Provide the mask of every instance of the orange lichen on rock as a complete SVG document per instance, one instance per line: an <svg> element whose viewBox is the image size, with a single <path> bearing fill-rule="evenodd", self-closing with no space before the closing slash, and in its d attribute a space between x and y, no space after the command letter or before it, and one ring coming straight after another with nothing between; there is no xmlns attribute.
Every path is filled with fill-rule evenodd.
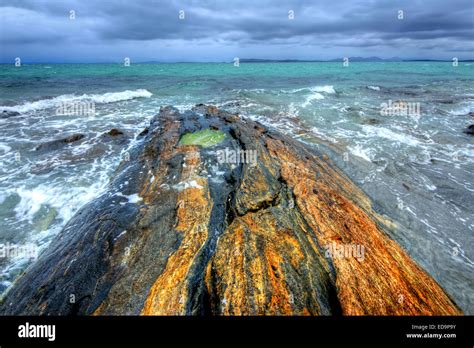
<svg viewBox="0 0 474 348"><path fill-rule="evenodd" d="M318 170L320 175L313 178L296 174L295 167L313 167L316 173L316 166L322 167L326 165L317 161L305 162L293 155L281 141L269 140L267 144L271 152L278 157L282 170L282 176L294 193L298 208L305 217L320 244L324 246L333 243L347 245L358 245L364 248L365 254L362 261L355 257L330 257L336 269L336 286L343 315L455 315L461 313L436 282L411 260L405 252L379 228L372 218L362 208L367 201L366 197L350 182L332 170Z"/></svg>
<svg viewBox="0 0 474 348"><path fill-rule="evenodd" d="M184 186L178 196L177 217L176 230L184 235L177 251L169 257L165 270L153 285L146 300L142 311L142 315L186 315L186 305L188 301L189 271L196 257L207 238L208 234L207 228L212 208L212 203L210 199L207 178L198 177L197 172L200 165L199 154L195 146L187 146L184 151L185 159L181 179L185 184L192 182L198 187L188 187Z"/></svg>
<svg viewBox="0 0 474 348"><path fill-rule="evenodd" d="M262 188L269 187L258 183L268 183L271 179L248 181L259 184L254 187L255 195L247 195L253 203L249 207L261 207L257 212L246 210L244 215L236 217L220 238L214 256L207 268L206 277L207 289L212 299L217 297L220 301L213 301L212 313L227 315L315 315L332 313L327 300L331 295L328 285L330 282L329 267L314 241L310 238L304 221L297 211L284 206L289 198L282 192L277 179L273 184L275 192L271 195L276 202L270 202L267 196L258 194ZM255 174L255 169L248 167L243 176ZM255 199L259 197L261 201Z"/></svg>
<svg viewBox="0 0 474 348"><path fill-rule="evenodd" d="M179 129L180 125L179 123L175 121L174 113L169 114L165 114L161 120L163 129L166 129L166 136L161 139L155 138L153 142L148 143L144 149L143 154L152 158L158 157L159 161L157 166L154 165L154 161L147 161L147 180L140 193L146 203L151 204L160 193L163 185L170 185L166 182L169 172L169 166L168 161L177 155L176 150L180 135ZM158 149L156 149L158 140L160 143Z"/></svg>

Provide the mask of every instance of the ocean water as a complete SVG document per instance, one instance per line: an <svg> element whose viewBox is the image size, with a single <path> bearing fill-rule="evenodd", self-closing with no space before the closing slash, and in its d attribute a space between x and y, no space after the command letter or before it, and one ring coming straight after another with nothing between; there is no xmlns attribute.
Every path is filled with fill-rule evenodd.
<svg viewBox="0 0 474 348"><path fill-rule="evenodd" d="M241 63L239 67L222 63L134 64L128 67L117 64L24 65L20 67L0 64L0 111L17 111L20 115L0 119L0 243L21 247L32 246L41 252L81 206L103 192L114 170L138 134L162 106L171 104L184 111L198 103L210 103L259 121L322 149L372 198L375 210L398 222L391 236L446 289L466 313L474 314L474 137L463 133L463 129L474 122L474 84L474 63L462 62L455 68L448 62L356 62L344 68L341 63ZM35 259L24 253L0 258L0 293L6 290L16 278ZM82 140L56 151L35 151L36 145L76 133L85 134ZM73 103L93 105L94 114L60 115L57 108ZM123 143L103 140L102 133L117 127L127 134L129 140ZM384 105L413 105L407 113L394 108L383 114Z"/></svg>

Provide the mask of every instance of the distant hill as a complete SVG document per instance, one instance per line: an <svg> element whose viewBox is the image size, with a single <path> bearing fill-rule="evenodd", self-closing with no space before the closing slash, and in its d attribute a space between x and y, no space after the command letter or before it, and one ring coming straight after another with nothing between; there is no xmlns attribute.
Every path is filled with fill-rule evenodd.
<svg viewBox="0 0 474 348"><path fill-rule="evenodd" d="M283 60L275 59L265 59L245 58L241 58L240 61L242 63L263 63L276 62L280 63L285 62L339 62L343 61L343 57L339 58L336 58L328 60L309 60L287 59L281 59ZM349 57L349 62L375 62L400 61L404 61L398 57L394 57L386 59L373 56L375 57Z"/></svg>
<svg viewBox="0 0 474 348"><path fill-rule="evenodd" d="M306 60L288 59L278 60L277 58L276 60L270 59L261 59L245 58L241 58L239 61L242 63L269 63L274 62L278 63L287 62L324 62L324 60Z"/></svg>
<svg viewBox="0 0 474 348"><path fill-rule="evenodd" d="M399 57L383 58L373 56L371 57L348 57L350 62L415 62L419 61L436 62L451 62L451 59L447 60L425 59L403 59ZM245 58L241 58L239 63L280 63L303 62L342 62L344 57L327 60L309 60L287 59L267 59ZM471 62L474 60L459 60L459 62Z"/></svg>

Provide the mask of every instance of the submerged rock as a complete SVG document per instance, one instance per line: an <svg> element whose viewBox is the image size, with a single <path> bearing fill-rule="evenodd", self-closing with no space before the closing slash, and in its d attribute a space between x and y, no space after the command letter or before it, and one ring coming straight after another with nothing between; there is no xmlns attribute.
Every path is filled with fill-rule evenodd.
<svg viewBox="0 0 474 348"><path fill-rule="evenodd" d="M112 142L115 144L120 145L125 145L130 139L130 135L125 132L121 130L116 128L113 128L109 131L104 133L100 136L100 140L103 142L107 143Z"/></svg>
<svg viewBox="0 0 474 348"><path fill-rule="evenodd" d="M50 151L59 149L63 147L68 144L79 141L85 137L85 135L81 134L74 134L72 135L61 139L55 140L38 145L35 149L37 151Z"/></svg>
<svg viewBox="0 0 474 348"><path fill-rule="evenodd" d="M455 100L453 99L440 99L442 100L437 100L438 103L445 104L454 104L455 102Z"/></svg>
<svg viewBox="0 0 474 348"><path fill-rule="evenodd" d="M33 219L33 224L36 231L44 231L48 229L50 227L57 215L57 210L53 207L49 207L42 205L40 209L35 215Z"/></svg>
<svg viewBox="0 0 474 348"><path fill-rule="evenodd" d="M0 113L0 117L1 119L8 118L16 116L18 116L21 114L18 112L12 111L8 111L4 110Z"/></svg>
<svg viewBox="0 0 474 348"><path fill-rule="evenodd" d="M372 125L376 125L382 123L380 120L373 118L368 118L366 119L365 119L361 122L364 124Z"/></svg>
<svg viewBox="0 0 474 348"><path fill-rule="evenodd" d="M41 256L15 283L0 304L0 314L97 315L133 314L154 315L451 315L462 313L445 292L387 233L393 224L373 211L369 198L319 151L257 123L203 104L184 114L171 107L163 108L139 143L130 152L130 158L120 164L106 193L81 208ZM226 136L208 146L179 144L183 136L207 129L217 130ZM236 154L253 151L250 157L240 157Z"/></svg>
<svg viewBox="0 0 474 348"><path fill-rule="evenodd" d="M464 130L464 133L471 135L474 135L474 124L469 126Z"/></svg>
<svg viewBox="0 0 474 348"><path fill-rule="evenodd" d="M110 136L114 136L123 135L124 133L124 132L116 128L112 128L109 132L105 133Z"/></svg>

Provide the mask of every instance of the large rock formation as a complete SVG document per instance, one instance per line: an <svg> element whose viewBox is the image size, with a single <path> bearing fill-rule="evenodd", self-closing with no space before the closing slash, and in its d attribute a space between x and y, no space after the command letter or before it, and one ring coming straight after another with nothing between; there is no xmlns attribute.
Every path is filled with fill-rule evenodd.
<svg viewBox="0 0 474 348"><path fill-rule="evenodd" d="M43 254L17 281L5 297L0 307L0 314L103 315L128 314L161 315L208 314L227 315L455 315L461 312L439 285L422 269L385 233L392 223L373 212L369 198L322 154L312 148L254 122L220 111L216 107L200 105L183 114L170 107L164 108L140 136L142 140L119 166L107 192L82 208L71 220Z"/></svg>

